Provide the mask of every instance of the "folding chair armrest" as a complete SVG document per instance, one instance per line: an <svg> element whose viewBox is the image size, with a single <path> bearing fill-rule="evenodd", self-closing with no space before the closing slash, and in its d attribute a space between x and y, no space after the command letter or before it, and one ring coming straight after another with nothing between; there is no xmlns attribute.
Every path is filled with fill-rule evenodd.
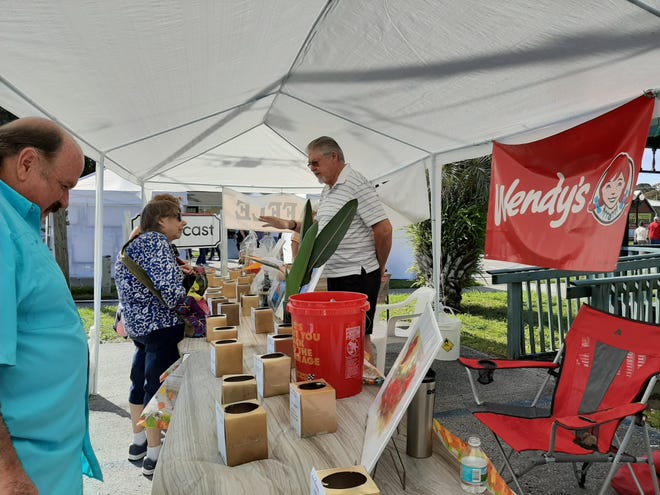
<svg viewBox="0 0 660 495"><path fill-rule="evenodd" d="M566 429L573 430L579 430L588 428L614 421L636 414L642 411L646 408L646 404L637 402L619 406L612 408L588 414L583 414L556 418L555 421L558 425Z"/></svg>
<svg viewBox="0 0 660 495"><path fill-rule="evenodd" d="M388 321L387 334L389 338L395 336L396 323L399 321L406 320L412 318L421 316L421 312L417 314L410 314L394 316L390 317Z"/></svg>
<svg viewBox="0 0 660 495"><path fill-rule="evenodd" d="M464 366L475 370L494 369L511 369L534 368L557 369L560 365L553 362L548 362L528 360L509 360L487 359L471 359L460 357L457 360Z"/></svg>
<svg viewBox="0 0 660 495"><path fill-rule="evenodd" d="M379 304L376 305L376 314L378 314L388 310L397 309L402 308L408 306L412 302L408 299L404 299L406 300L395 303Z"/></svg>

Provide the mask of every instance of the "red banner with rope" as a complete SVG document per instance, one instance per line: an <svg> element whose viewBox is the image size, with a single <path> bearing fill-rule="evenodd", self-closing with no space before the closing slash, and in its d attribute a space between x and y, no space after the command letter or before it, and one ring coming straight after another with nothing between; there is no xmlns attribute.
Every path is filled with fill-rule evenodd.
<svg viewBox="0 0 660 495"><path fill-rule="evenodd" d="M654 98L642 96L595 119L551 137L527 144L509 145L494 143L485 253L486 258L509 261L542 267L578 271L612 271L616 266L622 241L627 234L627 217L654 108Z"/></svg>

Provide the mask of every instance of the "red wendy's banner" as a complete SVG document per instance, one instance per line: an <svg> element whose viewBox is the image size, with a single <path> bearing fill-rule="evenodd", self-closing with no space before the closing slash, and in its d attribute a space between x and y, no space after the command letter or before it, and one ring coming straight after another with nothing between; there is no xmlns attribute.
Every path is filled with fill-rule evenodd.
<svg viewBox="0 0 660 495"><path fill-rule="evenodd" d="M623 236L627 234L627 219L654 107L655 99L643 96L598 118L543 140L521 145L494 144L485 254L486 258L509 261L542 267L578 271L613 271L616 266Z"/></svg>

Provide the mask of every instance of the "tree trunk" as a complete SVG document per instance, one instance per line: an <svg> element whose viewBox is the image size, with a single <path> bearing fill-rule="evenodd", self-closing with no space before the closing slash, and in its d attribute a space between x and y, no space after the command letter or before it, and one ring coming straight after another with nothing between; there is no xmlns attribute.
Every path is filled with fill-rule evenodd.
<svg viewBox="0 0 660 495"><path fill-rule="evenodd" d="M61 209L57 212L52 214L53 224L53 234L54 256L64 275L68 285L70 286L68 249L66 209Z"/></svg>

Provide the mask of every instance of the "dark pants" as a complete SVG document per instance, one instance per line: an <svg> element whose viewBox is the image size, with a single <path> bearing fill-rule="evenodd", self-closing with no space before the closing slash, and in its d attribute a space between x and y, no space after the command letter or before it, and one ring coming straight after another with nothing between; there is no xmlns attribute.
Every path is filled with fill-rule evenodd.
<svg viewBox="0 0 660 495"><path fill-rule="evenodd" d="M203 265L207 263L206 257L208 252L207 248L200 248L199 251L199 255L196 261L197 266L198 265Z"/></svg>
<svg viewBox="0 0 660 495"><path fill-rule="evenodd" d="M180 357L177 345L184 337L184 324L156 330L145 336L133 338L135 349L130 375L131 383L128 401L132 404L142 404L146 406L149 401L157 391L160 386L160 375Z"/></svg>
<svg viewBox="0 0 660 495"><path fill-rule="evenodd" d="M660 244L660 239L650 239L650 243L653 244Z"/></svg>
<svg viewBox="0 0 660 495"><path fill-rule="evenodd" d="M380 286L381 280L380 268L367 274L363 268L359 275L352 275L341 277L327 278L328 291L341 291L356 292L366 294L370 307L366 315L366 334L370 335L373 330L373 323Z"/></svg>

